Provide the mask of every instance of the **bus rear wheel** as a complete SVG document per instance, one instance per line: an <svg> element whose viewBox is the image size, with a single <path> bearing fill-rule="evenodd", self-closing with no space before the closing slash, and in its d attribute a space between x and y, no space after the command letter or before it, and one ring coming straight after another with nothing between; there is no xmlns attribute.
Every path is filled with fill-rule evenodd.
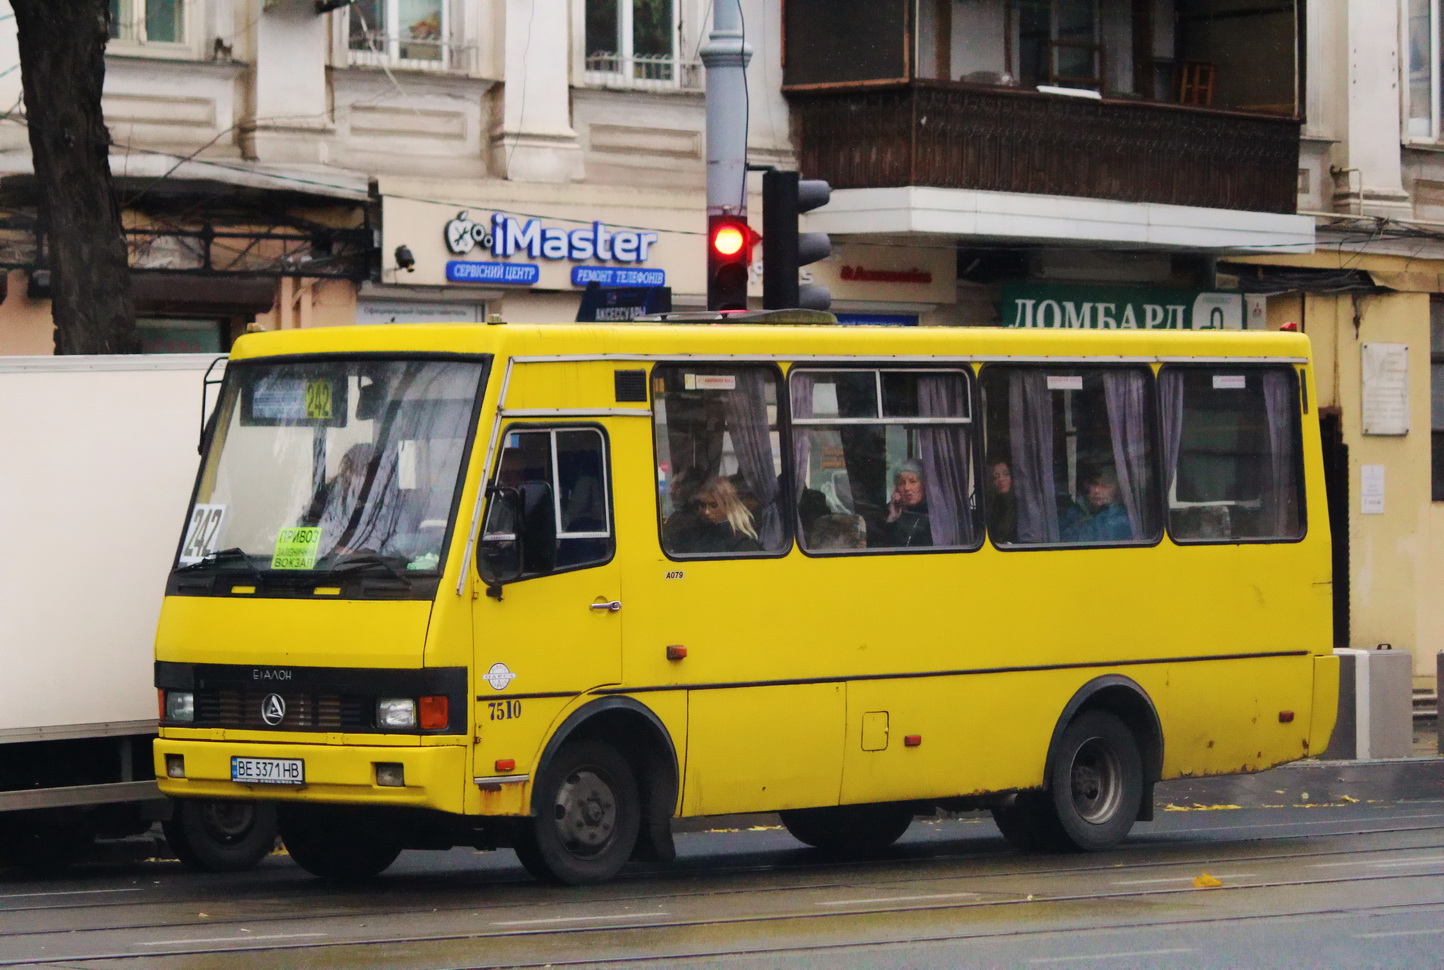
<svg viewBox="0 0 1444 970"><path fill-rule="evenodd" d="M1139 813L1144 789L1142 761L1136 739L1126 725L1114 715L1103 711L1088 711L1079 715L1064 731L1050 773L1050 792L1059 829L1069 848L1081 851L1097 851L1111 847L1126 837Z"/></svg>
<svg viewBox="0 0 1444 970"><path fill-rule="evenodd" d="M602 882L616 875L631 857L640 831L640 802L635 775L628 761L611 746L601 742L585 741L564 746L540 775L536 798L537 816L526 821L517 834L514 848L525 869L540 881L568 885L584 885Z"/></svg>
<svg viewBox="0 0 1444 970"><path fill-rule="evenodd" d="M1129 832L1140 811L1144 790L1142 761L1136 739L1126 725L1112 713L1094 710L1081 713L1065 728L1047 770L1046 791L1020 793L1013 805L994 810L994 817L1008 842L1025 851L1098 851L1117 845Z"/></svg>
<svg viewBox="0 0 1444 970"><path fill-rule="evenodd" d="M1040 791L1019 792L1009 805L994 808L991 813L999 829L1008 843L1020 852L1065 851L1067 844L1052 808L1048 793Z"/></svg>
<svg viewBox="0 0 1444 970"><path fill-rule="evenodd" d="M866 855L880 852L898 840L910 826L915 813L911 803L879 803L784 810L779 813L784 826L799 841L825 851L842 855Z"/></svg>
<svg viewBox="0 0 1444 970"><path fill-rule="evenodd" d="M192 869L209 872L237 872L251 869L274 849L278 831L278 823L274 806L266 803L206 799L175 801L171 819L161 824L170 848L181 862Z"/></svg>
<svg viewBox="0 0 1444 970"><path fill-rule="evenodd" d="M339 881L355 881L373 877L388 868L399 855L402 847L400 838L387 830L374 818L340 808L323 809L310 806L281 806L279 821L281 838L293 860L305 870L319 877Z"/></svg>

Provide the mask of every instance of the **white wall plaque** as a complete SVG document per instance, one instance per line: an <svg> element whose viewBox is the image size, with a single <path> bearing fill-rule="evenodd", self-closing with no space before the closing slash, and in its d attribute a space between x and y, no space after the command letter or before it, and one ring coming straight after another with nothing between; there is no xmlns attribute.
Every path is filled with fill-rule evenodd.
<svg viewBox="0 0 1444 970"><path fill-rule="evenodd" d="M1409 432L1408 371L1408 344L1364 343L1362 347L1362 405L1363 433L1370 435L1403 435Z"/></svg>
<svg viewBox="0 0 1444 970"><path fill-rule="evenodd" d="M1385 465L1361 465L1360 514L1383 514L1385 510Z"/></svg>

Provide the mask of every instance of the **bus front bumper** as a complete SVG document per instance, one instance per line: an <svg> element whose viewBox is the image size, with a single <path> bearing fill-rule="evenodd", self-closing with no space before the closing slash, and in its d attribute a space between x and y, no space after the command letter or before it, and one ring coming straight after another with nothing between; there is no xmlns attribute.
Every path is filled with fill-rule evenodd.
<svg viewBox="0 0 1444 970"><path fill-rule="evenodd" d="M159 738L154 745L155 774L162 793L175 797L363 804L432 809L457 814L463 813L461 778L465 777L466 748L459 745L411 747L256 743ZM257 777L271 772L282 781L236 781L237 776Z"/></svg>

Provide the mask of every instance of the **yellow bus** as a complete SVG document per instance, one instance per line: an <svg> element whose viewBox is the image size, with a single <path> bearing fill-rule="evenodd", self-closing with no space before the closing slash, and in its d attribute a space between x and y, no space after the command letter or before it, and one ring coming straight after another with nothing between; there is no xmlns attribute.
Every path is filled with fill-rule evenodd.
<svg viewBox="0 0 1444 970"><path fill-rule="evenodd" d="M1295 334L841 327L764 314L615 325L426 325L321 329L245 335L232 352L158 627L155 674L162 715L155 772L168 796L273 802L290 855L313 874L340 879L378 874L405 848L510 846L538 879L574 885L609 879L630 859L670 860L672 818L772 811L800 841L834 852L873 852L897 840L918 813L989 808L1009 842L1033 850L1101 850L1151 816L1154 783L1171 778L1255 771L1323 751L1333 725L1339 681L1331 643L1329 538L1307 337Z"/></svg>

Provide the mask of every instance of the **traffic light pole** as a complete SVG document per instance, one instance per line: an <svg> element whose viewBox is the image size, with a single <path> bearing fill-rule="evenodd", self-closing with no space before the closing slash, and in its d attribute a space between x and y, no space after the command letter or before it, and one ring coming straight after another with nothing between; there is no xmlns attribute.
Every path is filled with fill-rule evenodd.
<svg viewBox="0 0 1444 970"><path fill-rule="evenodd" d="M739 303L735 273L715 272L714 234L720 220L730 217L745 222L747 214L746 156L747 128L746 108L748 101L745 70L753 52L743 37L740 0L714 0L713 30L698 53L706 71L708 263L708 309L734 308ZM746 308L745 272L740 297L741 308Z"/></svg>

